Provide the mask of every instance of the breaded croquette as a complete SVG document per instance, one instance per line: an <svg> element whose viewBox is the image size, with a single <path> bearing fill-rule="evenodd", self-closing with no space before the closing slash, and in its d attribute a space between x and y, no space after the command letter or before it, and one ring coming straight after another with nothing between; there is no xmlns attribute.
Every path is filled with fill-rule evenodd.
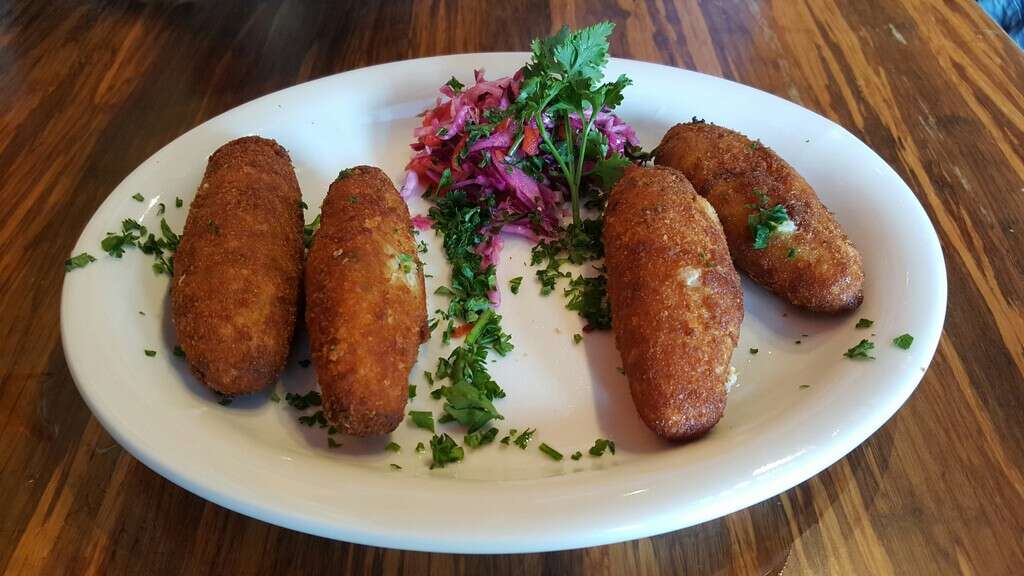
<svg viewBox="0 0 1024 576"><path fill-rule="evenodd" d="M174 261L174 276L171 283L172 315L178 342L198 380L224 396L255 392L274 382L285 365L294 333L300 289L303 253L301 196L291 161L285 149L272 140L251 136L227 142L210 156L205 175L191 206Z"/></svg>
<svg viewBox="0 0 1024 576"><path fill-rule="evenodd" d="M730 358L736 345L744 313L743 296L737 272L733 268L725 238L712 206L696 193L680 172L666 167L630 168L610 193L603 232L613 329L636 408L643 421L658 435L671 440L687 440L708 432L722 416L726 405L726 383L730 375Z"/></svg>
<svg viewBox="0 0 1024 576"><path fill-rule="evenodd" d="M678 169L690 179L697 192L708 199L719 215L737 268L747 273L752 279L795 305L817 312L838 313L856 309L862 303L864 277L860 255L809 184L787 163L772 150L734 131L702 122L675 125L666 134L655 152L656 163Z"/></svg>
<svg viewBox="0 0 1024 576"><path fill-rule="evenodd" d="M392 432L403 419L407 399L409 373L415 361L419 344L428 338L424 280L412 233L408 208L389 178L378 168L360 166L343 171L330 188L321 208L321 223L309 252L306 267L306 319L311 341L312 355L321 391L325 417L343 433L364 436Z"/></svg>

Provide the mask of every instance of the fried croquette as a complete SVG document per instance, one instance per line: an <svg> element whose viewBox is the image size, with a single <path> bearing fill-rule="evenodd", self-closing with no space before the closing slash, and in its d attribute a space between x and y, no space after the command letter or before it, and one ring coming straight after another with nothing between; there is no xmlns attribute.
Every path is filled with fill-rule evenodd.
<svg viewBox="0 0 1024 576"><path fill-rule="evenodd" d="M672 440L688 440L708 432L722 417L726 403L726 383L730 375L730 357L737 344L744 311L742 290L721 228L712 206L695 192L686 178L678 171L666 167L630 168L609 194L603 234L613 329L635 405L642 420L659 436Z"/></svg>
<svg viewBox="0 0 1024 576"><path fill-rule="evenodd" d="M412 233L408 208L389 178L376 167L360 166L342 172L330 188L321 208L321 223L309 252L306 267L306 318L311 340L312 356L320 386L325 417L343 433L365 436L390 432L402 421L407 400L409 373L415 361L419 344L428 338L424 280Z"/></svg>
<svg viewBox="0 0 1024 576"><path fill-rule="evenodd" d="M228 142L210 156L205 174L191 206L174 260L174 275L171 285L172 317L178 342L198 380L223 395L237 395L255 392L274 382L285 365L294 333L302 275L303 246L301 196L288 152L273 140L250 136Z"/></svg>
<svg viewBox="0 0 1024 576"><path fill-rule="evenodd" d="M864 275L860 255L815 192L796 170L770 149L732 130L702 122L692 122L671 127L655 151L655 163L680 170L690 180L697 192L708 200L718 213L736 266L755 281L795 305L816 312L837 313L855 310L862 303ZM772 212L777 219L761 229L762 239L757 240L758 223L771 217Z"/></svg>

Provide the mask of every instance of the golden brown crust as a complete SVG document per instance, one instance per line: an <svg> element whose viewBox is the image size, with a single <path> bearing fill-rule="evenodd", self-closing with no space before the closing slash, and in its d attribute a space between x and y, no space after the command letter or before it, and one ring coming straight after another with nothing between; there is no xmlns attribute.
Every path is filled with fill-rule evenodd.
<svg viewBox="0 0 1024 576"><path fill-rule="evenodd" d="M252 136L228 142L210 156L205 175L190 209L175 258L171 292L172 314L178 341L194 373L205 385L222 394L235 395L255 392L274 382L286 363L295 328L303 258L301 193L287 152L274 141Z"/></svg>
<svg viewBox="0 0 1024 576"><path fill-rule="evenodd" d="M700 122L675 125L669 130L656 150L656 163L681 170L690 180L699 194L707 198L719 215L736 265L754 280L795 305L817 312L838 313L856 309L862 303L864 274L860 255L811 187L795 170L772 150L732 130ZM782 203L796 228L795 233L772 233L767 249L755 250L747 221L759 199L754 189L767 196L767 207Z"/></svg>
<svg viewBox="0 0 1024 576"><path fill-rule="evenodd" d="M730 357L737 343L744 312L739 276L733 267L721 227L709 203L699 196L682 174L668 167L631 168L611 191L605 215L604 237L609 295L615 336L636 408L643 421L657 434L672 441L698 437L712 428L724 414Z"/></svg>
<svg viewBox="0 0 1024 576"><path fill-rule="evenodd" d="M308 255L306 267L306 320L326 418L344 433L362 436L387 433L395 429L403 419L408 393L408 375L417 357L418 345L430 335L427 328L424 280L412 233L408 208L387 176L377 168L361 166L348 170L332 184L321 208L321 225Z"/></svg>

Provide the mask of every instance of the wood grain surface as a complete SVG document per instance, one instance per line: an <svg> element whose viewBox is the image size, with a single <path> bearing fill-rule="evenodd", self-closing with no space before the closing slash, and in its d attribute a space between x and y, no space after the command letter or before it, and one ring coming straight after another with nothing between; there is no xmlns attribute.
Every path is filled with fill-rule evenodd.
<svg viewBox="0 0 1024 576"><path fill-rule="evenodd" d="M10 573L277 574L281 573L488 574L1020 574L1024 569L1024 74L1024 56L971 0L679 0L575 2L513 0L456 2L249 0L176 2L0 0L0 498L0 565ZM335 542L274 527L207 503L154 474L121 449L91 416L67 372L59 337L58 312L64 260L92 212L124 176L159 148L209 117L256 97L303 81L366 65L436 54L527 49L530 38L604 19L618 23L612 54L688 68L741 81L797 102L842 124L884 157L913 188L938 230L949 270L949 310L937 356L912 398L881 430L839 462L791 491L730 516L666 535L603 547L547 554L470 556L402 552Z"/></svg>

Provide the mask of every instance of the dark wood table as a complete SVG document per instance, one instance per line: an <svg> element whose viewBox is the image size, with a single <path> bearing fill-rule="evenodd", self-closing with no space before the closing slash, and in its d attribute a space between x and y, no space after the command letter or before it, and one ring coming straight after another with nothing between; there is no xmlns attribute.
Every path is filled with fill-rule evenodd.
<svg viewBox="0 0 1024 576"><path fill-rule="evenodd" d="M0 498L0 565L12 573L358 573L631 574L648 573L827 574L1021 574L1024 562L1024 55L970 0L675 0L564 3L556 1L315 2L302 0L161 2L0 0ZM331 541L274 527L205 502L151 472L114 443L82 403L65 365L57 324L63 262L87 219L118 182L157 149L200 122L248 100L306 80L366 65L436 54L526 49L531 38L549 34L563 23L582 27L604 18L620 25L611 45L615 55L670 64L738 80L797 102L844 125L883 156L913 188L940 233L948 270L950 307L936 358L910 401L868 441L822 473L784 494L721 519L658 537L597 548L545 554L482 556L411 553Z"/></svg>

